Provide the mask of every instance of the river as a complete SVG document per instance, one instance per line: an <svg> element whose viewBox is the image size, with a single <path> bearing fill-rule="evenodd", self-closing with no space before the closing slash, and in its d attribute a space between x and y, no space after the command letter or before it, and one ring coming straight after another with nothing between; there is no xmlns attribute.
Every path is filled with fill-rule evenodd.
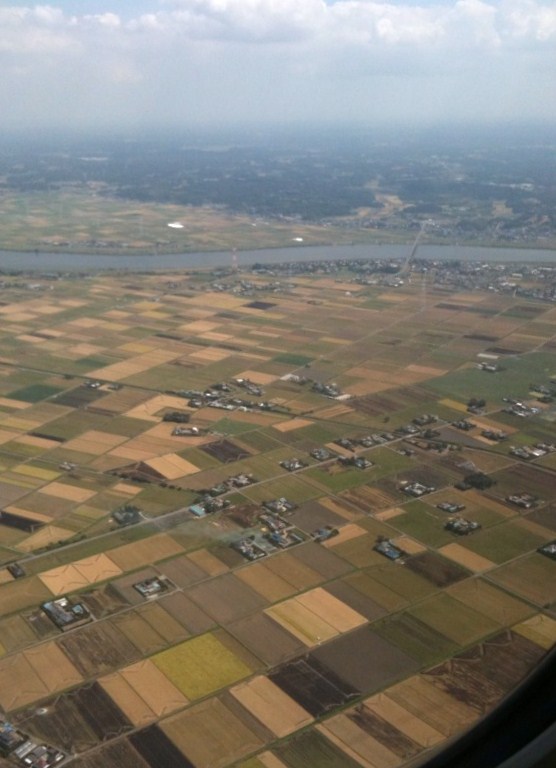
<svg viewBox="0 0 556 768"><path fill-rule="evenodd" d="M111 270L130 271L151 271L188 268L232 266L232 255L230 251L151 255L123 254L84 254L65 252L28 252L0 251L0 270L9 271L19 270L33 272L91 272ZM370 245L297 246L293 247L244 251L238 251L235 255L239 267L256 263L284 263L298 261L353 259L405 259L412 245ZM433 245L419 245L417 257L435 260L447 260L545 263L556 264L556 251L552 250Z"/></svg>

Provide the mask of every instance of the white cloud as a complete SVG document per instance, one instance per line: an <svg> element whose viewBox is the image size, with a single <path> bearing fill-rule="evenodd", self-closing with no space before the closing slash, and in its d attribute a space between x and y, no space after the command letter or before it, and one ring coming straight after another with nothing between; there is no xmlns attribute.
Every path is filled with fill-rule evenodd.
<svg viewBox="0 0 556 768"><path fill-rule="evenodd" d="M94 25L99 25L107 29L118 29L121 25L121 19L117 14L108 12L103 14L86 15L83 17L85 24L90 23Z"/></svg>
<svg viewBox="0 0 556 768"><path fill-rule="evenodd" d="M333 118L336 113L369 119L382 107L384 116L429 116L489 114L512 117L527 109L529 115L556 118L556 101L538 96L555 85L556 6L543 0L455 0L434 5L407 0L398 3L369 0L174 0L162 2L143 0L135 17L123 16L114 0L112 10L83 15L67 14L57 4L0 8L0 108L17 120L36 113L43 120L50 115L66 115L77 121L89 122L108 114L116 121L136 121L158 115L161 120L257 118ZM23 96L17 104L13 97L16 91ZM526 85L535 77L535 88Z"/></svg>

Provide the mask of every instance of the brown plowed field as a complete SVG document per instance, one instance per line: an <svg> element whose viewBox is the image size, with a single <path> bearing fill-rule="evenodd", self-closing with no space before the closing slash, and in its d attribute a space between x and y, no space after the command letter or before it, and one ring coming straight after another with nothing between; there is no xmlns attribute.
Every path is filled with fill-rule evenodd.
<svg viewBox="0 0 556 768"><path fill-rule="evenodd" d="M248 458L251 454L244 448L240 447L231 441L227 440L221 440L205 444L201 448L201 450L223 463L227 463L237 461L241 459Z"/></svg>
<svg viewBox="0 0 556 768"><path fill-rule="evenodd" d="M75 666L85 678L92 678L139 659L140 654L135 645L121 632L107 621L88 625L61 638L58 643Z"/></svg>
<svg viewBox="0 0 556 768"><path fill-rule="evenodd" d="M364 693L370 693L408 674L417 668L417 663L398 648L377 635L366 627L333 640L333 641L313 651L309 658L317 662L324 670L328 670L346 684Z"/></svg>
<svg viewBox="0 0 556 768"><path fill-rule="evenodd" d="M189 588L186 595L220 624L226 624L245 617L265 607L268 603L255 591L231 574L226 574Z"/></svg>
<svg viewBox="0 0 556 768"><path fill-rule="evenodd" d="M442 557L434 552L425 552L412 556L406 562L406 567L413 572L422 576L439 588L443 588L459 581L469 576L469 571L456 563Z"/></svg>
<svg viewBox="0 0 556 768"><path fill-rule="evenodd" d="M147 621L141 617L141 615L134 611L130 611L113 618L112 623L137 649L141 656L148 656L166 647L166 641L162 635Z"/></svg>
<svg viewBox="0 0 556 768"><path fill-rule="evenodd" d="M191 599L185 594L181 592L176 592L159 601L158 605L168 614L168 618L172 618L187 630L185 634L190 633L194 635L203 633L211 629L215 626L215 621ZM176 639L174 642L179 638L176 632Z"/></svg>
<svg viewBox="0 0 556 768"><path fill-rule="evenodd" d="M129 606L129 603L123 599L121 595L117 592L111 584L108 584L99 588L86 593L81 596L83 601L96 618L103 618L118 612L123 609Z"/></svg>
<svg viewBox="0 0 556 768"><path fill-rule="evenodd" d="M55 743L67 752L82 752L99 744L122 734L131 729L130 722L98 683L82 687L46 702L45 706L48 711L38 714L35 709L22 711L15 719L15 723L24 722L24 730L49 743Z"/></svg>
<svg viewBox="0 0 556 768"><path fill-rule="evenodd" d="M151 602L137 608L135 612L162 636L168 645L174 644L188 637L189 633L179 621L175 619L171 613L165 609L166 601L164 598L155 602Z"/></svg>
<svg viewBox="0 0 556 768"><path fill-rule="evenodd" d="M297 587L293 585L267 567L262 563L256 563L247 567L239 569L233 574L239 579L272 603L289 597L297 591Z"/></svg>
<svg viewBox="0 0 556 768"><path fill-rule="evenodd" d="M362 704L346 712L346 717L353 721L356 725L387 748L399 758L407 760L417 755L422 750L422 746L400 730L390 721L386 720L370 707Z"/></svg>
<svg viewBox="0 0 556 768"><path fill-rule="evenodd" d="M260 659L267 665L272 667L305 651L306 649L304 644L274 621L263 613L258 613L253 616L238 621L228 626L227 631L238 640L252 653Z"/></svg>
<svg viewBox="0 0 556 768"><path fill-rule="evenodd" d="M144 761L136 750L131 745L127 739L121 739L94 752L88 756L74 761L73 765L77 768L149 768L149 764Z"/></svg>
<svg viewBox="0 0 556 768"><path fill-rule="evenodd" d="M349 564L329 550L314 542L307 542L302 546L297 548L295 552L295 557L300 561L304 563L314 570L320 573L323 579L327 581L344 575L352 570Z"/></svg>
<svg viewBox="0 0 556 768"><path fill-rule="evenodd" d="M232 688L230 692L242 705L249 712L255 717L278 738L282 738L298 729L309 725L313 720L312 716L266 677L260 675L247 683L242 683Z"/></svg>
<svg viewBox="0 0 556 768"><path fill-rule="evenodd" d="M326 590L340 600L366 618L371 621L384 615L387 612L380 605L342 580L338 580L326 585Z"/></svg>
<svg viewBox="0 0 556 768"><path fill-rule="evenodd" d="M341 498L344 498L360 511L364 513L370 513L391 507L396 505L398 499L386 491L374 486L363 485L353 489L346 491L341 494Z"/></svg>
<svg viewBox="0 0 556 768"><path fill-rule="evenodd" d="M222 768L263 746L264 742L238 717L218 699L212 698L182 713L172 716L161 723L160 728L196 768Z"/></svg>
<svg viewBox="0 0 556 768"><path fill-rule="evenodd" d="M346 754L352 757L365 768L392 768L400 761L394 753L372 735L362 729L351 719L341 714L327 720L324 724L316 726L316 730L327 737L330 742L338 747Z"/></svg>
<svg viewBox="0 0 556 768"><path fill-rule="evenodd" d="M388 690L388 697L391 698L401 706L413 713L439 731L446 737L459 731L467 725L468 727L476 718L476 711L468 705L458 701L435 685L423 676L416 676L403 681Z"/></svg>

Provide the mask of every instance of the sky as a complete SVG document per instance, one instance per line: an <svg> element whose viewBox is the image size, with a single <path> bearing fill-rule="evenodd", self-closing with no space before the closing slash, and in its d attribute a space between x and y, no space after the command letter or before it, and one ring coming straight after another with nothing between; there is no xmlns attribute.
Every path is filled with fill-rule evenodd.
<svg viewBox="0 0 556 768"><path fill-rule="evenodd" d="M442 123L460 125L503 122L556 122L556 3L552 0L219 0L56 0L49 4L34 4L17 0L0 0L0 125L9 130L78 129L220 126L248 124L296 125L343 124L424 126Z"/></svg>

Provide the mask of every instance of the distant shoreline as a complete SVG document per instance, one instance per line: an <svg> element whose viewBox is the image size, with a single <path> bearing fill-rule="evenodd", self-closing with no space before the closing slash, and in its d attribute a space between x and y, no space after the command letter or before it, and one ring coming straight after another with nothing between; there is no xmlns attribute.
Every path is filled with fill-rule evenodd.
<svg viewBox="0 0 556 768"><path fill-rule="evenodd" d="M116 254L25 251L0 251L0 271L57 272L79 272L113 270L132 271L136 270L153 272L172 269L211 268L229 266L236 262L239 267L249 266L255 263L288 263L308 261L316 261L372 259L405 259L412 245L408 244L395 245L356 244L352 245L307 245L235 251L214 251L183 253L139 254L124 253ZM418 247L417 258L444 261L448 260L547 263L556 263L556 250L534 248L423 244Z"/></svg>

